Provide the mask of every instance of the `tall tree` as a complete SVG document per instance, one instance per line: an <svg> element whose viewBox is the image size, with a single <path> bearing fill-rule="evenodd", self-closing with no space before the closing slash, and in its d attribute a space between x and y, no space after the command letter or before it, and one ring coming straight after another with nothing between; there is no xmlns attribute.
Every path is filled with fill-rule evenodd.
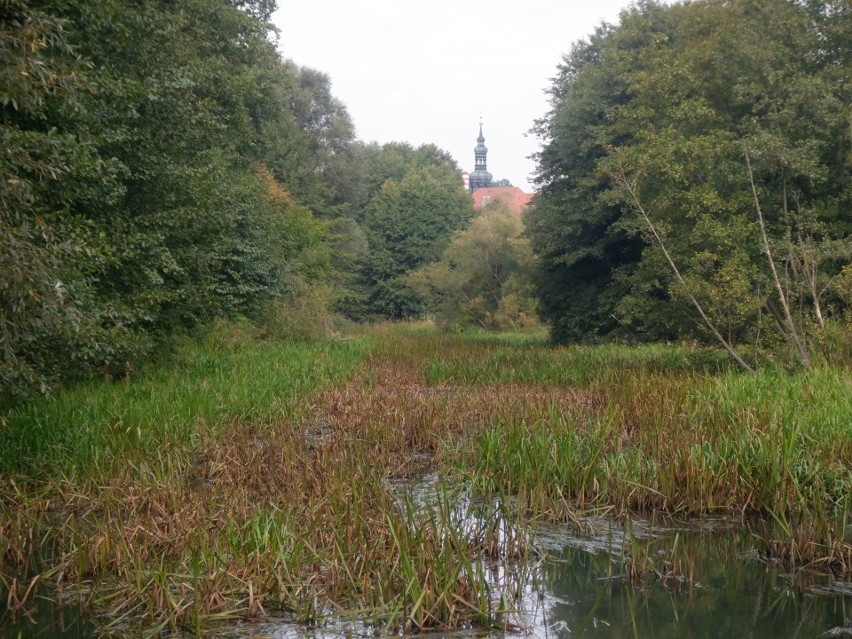
<svg viewBox="0 0 852 639"><path fill-rule="evenodd" d="M407 171L400 182L387 179L365 208L363 224L370 250L361 269L360 282L363 293L363 302L359 312L365 315L399 319L418 314L423 308L422 303L406 285L405 278L408 273L424 264L438 259L448 243L452 232L464 226L473 216L472 200L463 188L460 176L455 170L445 166L432 166L421 169L417 168Z"/></svg>
<svg viewBox="0 0 852 639"><path fill-rule="evenodd" d="M116 370L153 351L159 340L176 328L194 327L216 316L261 317L271 302L296 291L295 281L314 275L304 252L319 255L316 239L327 231L293 201L270 196L272 175L298 183L295 167L323 182L320 152L309 145L312 140L340 135L344 148L352 131L309 130L310 115L297 111L300 81L292 66L281 62L270 38L269 0L123 3L116 0L9 0L0 7L0 55L4 82L0 88L4 151L0 164L0 220L2 227L0 347L0 392L19 393L89 369ZM323 93L321 77L318 89L346 126L345 110Z"/></svg>
<svg viewBox="0 0 852 639"><path fill-rule="evenodd" d="M393 208L403 215L416 216L420 206L433 211L425 216L431 220L435 212L452 221L459 199L442 213L435 206L440 206L440 196L434 206L426 203L417 203L415 198L402 198L398 190L404 181L409 189L418 178L413 174L425 171L433 184L435 179L443 185L440 190L456 194L461 182L456 163L448 153L431 144L414 147L406 143L391 142L383 145L359 143L355 145L355 157L361 172L358 204L348 234L342 236L341 249L334 254L345 257L343 267L350 266L354 276L342 283L348 291L339 304L340 311L355 319L386 316L403 317L416 312L422 305L403 284L404 275L416 261L400 262L402 250L394 247L382 230L381 218L390 215L386 212ZM453 229L458 228L458 222L448 224ZM470 210L461 217L473 215ZM469 206L468 198L461 206ZM413 178L405 182L410 174Z"/></svg>
<svg viewBox="0 0 852 639"><path fill-rule="evenodd" d="M362 144L358 150L359 162L364 167L362 195L366 203L382 186L389 178L399 183L409 171L416 169L424 169L428 167L444 167L456 170L457 164L450 154L431 144L425 144L415 148L408 143L392 142L381 145L374 142L369 144Z"/></svg>
<svg viewBox="0 0 852 639"><path fill-rule="evenodd" d="M552 338L560 342L598 339L616 332L620 326L614 313L621 299L630 293L630 286L619 277L639 261L643 244L642 239L619 225L622 208L604 198L609 185L605 175L597 170L597 164L606 154L606 147L598 137L598 131L606 126L614 110L628 99L627 86L619 74L612 72L617 54L629 59L627 52L618 52L612 45L614 27L600 26L587 42L578 42L558 67L558 74L549 90L551 108L547 115L537 122L533 130L544 143L537 157L536 183L539 191L526 218L528 233L539 260L535 275L541 317L550 325Z"/></svg>
<svg viewBox="0 0 852 639"><path fill-rule="evenodd" d="M291 62L287 64L287 69L294 79L287 98L287 106L294 117L301 135L296 141L302 145L302 153L298 160L304 171L294 180L282 175L283 180L298 187L295 194L316 212L327 219L345 215L352 216L359 202L362 173L361 166L356 157L354 126L344 104L332 94L330 78L325 74L307 67L301 67Z"/></svg>
<svg viewBox="0 0 852 639"><path fill-rule="evenodd" d="M849 208L849 86L839 56L826 54L829 10L824 14L801 4L776 0L704 1L663 6L648 2L622 14L620 25L604 30L594 57L577 60L576 73L563 75L550 117L538 126L541 133L552 136L540 158L540 177L546 185L540 206L560 206L557 197L575 197L591 182L600 188L593 203L575 212L578 217L594 216L605 205L613 214L606 233L621 232L639 242L637 251L604 289L612 293L624 286L610 314L631 335L642 337L687 335L719 341L733 352L735 344L772 344L771 335L783 335L800 362L809 362L806 334L817 334L835 303L829 283L849 257L849 222L843 211ZM612 78L596 123L581 120L577 106L598 95L588 87L603 74ZM567 147L559 125L563 117L587 137L579 152ZM584 156L582 149L595 149L598 155L564 184L571 156ZM547 249L547 234L560 227L544 220L534 232L540 248ZM572 314L565 299L551 304L556 323ZM590 245L570 237L563 251L582 250ZM553 271L544 275L542 289L559 286ZM579 220L564 225L574 231L583 227ZM545 265L559 264L545 254Z"/></svg>

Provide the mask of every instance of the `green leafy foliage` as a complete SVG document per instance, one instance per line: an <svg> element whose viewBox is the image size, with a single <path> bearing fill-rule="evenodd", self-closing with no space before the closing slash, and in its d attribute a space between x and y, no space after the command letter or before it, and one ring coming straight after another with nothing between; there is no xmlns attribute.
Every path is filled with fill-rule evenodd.
<svg viewBox="0 0 852 639"><path fill-rule="evenodd" d="M546 142L537 159L536 181L540 192L534 200L525 220L534 251L539 258L535 276L540 316L550 325L552 338L560 342L585 340L612 334L620 327L614 316L615 305L631 289L618 275L638 261L642 246L641 239L616 225L621 210L601 198L607 187L607 180L597 169L597 163L605 154L605 148L596 138L596 133L606 122L608 113L627 98L623 80L601 63L611 36L611 27L601 27L584 43L578 43L558 68L558 75L549 91L552 109L544 118L537 122L534 132Z"/></svg>
<svg viewBox="0 0 852 639"><path fill-rule="evenodd" d="M266 334L313 338L334 324L330 318L338 308L355 317L409 317L423 306L404 285L405 273L439 256L453 232L473 216L451 156L429 144L415 149L407 144L356 144L353 124L343 104L333 96L328 75L279 58L268 21L275 4L269 0L197 0L127 4L116 0L10 0L2 4L0 113L4 154L0 158L0 302L0 396L20 397L81 374L127 375L173 333L196 329L216 318L245 318L262 323Z"/></svg>
<svg viewBox="0 0 852 639"><path fill-rule="evenodd" d="M423 311L423 303L405 283L407 274L425 264L437 260L448 244L453 231L463 227L473 216L473 202L463 187L458 172L445 165L434 165L423 168L409 168L399 182L392 178L387 179L365 207L362 225L371 249L360 270L358 284L362 296L359 310L362 315L397 319L414 316Z"/></svg>
<svg viewBox="0 0 852 639"><path fill-rule="evenodd" d="M331 96L327 77L280 60L267 21L273 4L267 1L192 0L184 3L125 3L114 0L55 2L11 0L2 4L0 111L4 152L0 158L0 395L22 396L36 389L45 393L56 380L99 371L111 376L125 375L173 332L191 329L218 317L268 319L271 305L307 292L312 282L323 280L332 266L326 242L329 231L301 202L325 214L353 199L334 163L348 155L354 132L344 107Z"/></svg>
<svg viewBox="0 0 852 639"><path fill-rule="evenodd" d="M292 77L285 98L299 131L289 133L290 144L287 152L283 157L280 149L272 145L267 152L281 170L279 177L289 185L296 198L326 219L353 215L355 207L360 203L361 185L361 165L358 160L354 126L344 104L332 96L330 77L316 70L288 63L286 69Z"/></svg>
<svg viewBox="0 0 852 639"><path fill-rule="evenodd" d="M375 143L357 145L356 152L359 163L363 167L362 186L362 204L366 204L381 188L384 183L390 179L400 182L410 170L432 167L444 167L456 170L456 162L448 153L431 144L425 144L415 148L406 143L391 142L381 145Z"/></svg>
<svg viewBox="0 0 852 639"><path fill-rule="evenodd" d="M0 6L0 116L2 120L0 166L0 387L18 395L34 388L45 391L49 380L73 354L82 359L99 345L91 342L91 316L73 302L76 291L69 278L77 269L67 269L67 261L90 257L92 229L82 224L72 231L68 228L73 220L67 205L68 196L76 190L83 195L84 188L73 184L105 168L88 146L81 145L74 133L84 98L90 88L84 78L88 67L76 58L68 38L65 21L20 1L9 1ZM110 184L108 171L104 183Z"/></svg>
<svg viewBox="0 0 852 639"><path fill-rule="evenodd" d="M439 260L409 274L406 281L413 290L424 299L440 324L455 329L470 324L492 329L527 327L535 323L535 300L532 295L529 273L533 266L534 260L528 239L522 237L523 225L521 217L513 213L504 202L499 200L486 206L466 229L455 232L450 243Z"/></svg>
<svg viewBox="0 0 852 639"><path fill-rule="evenodd" d="M531 221L531 237L542 264L539 279L543 313L560 341L603 335L657 339L684 336L749 345L756 361L771 352L809 362L807 342L818 342L829 320L843 312L830 284L852 253L849 238L849 85L836 29L847 8L765 0L743 0L731 3L711 1L659 5L650 1L622 14L620 25L601 28L587 43L579 44L565 61L551 91L553 109L535 128L546 144L538 159L542 193ZM575 309L578 300L594 308L584 319Z"/></svg>

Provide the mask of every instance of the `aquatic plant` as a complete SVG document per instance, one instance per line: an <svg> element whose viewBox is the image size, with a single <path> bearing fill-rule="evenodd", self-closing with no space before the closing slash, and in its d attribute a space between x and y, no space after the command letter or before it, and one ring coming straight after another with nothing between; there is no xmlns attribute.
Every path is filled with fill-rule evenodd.
<svg viewBox="0 0 852 639"><path fill-rule="evenodd" d="M588 511L619 516L657 511L683 516L722 514L772 523L760 528L760 552L793 567L816 564L846 576L852 567L849 518L852 489L852 395L848 370L824 369L793 375L771 370L748 376L728 369L715 353L674 347L549 347L537 336L441 335L426 328L379 325L354 340L287 345L243 335L221 337L176 356L181 367L152 370L126 382L94 384L8 410L0 440L0 575L8 602L23 611L43 581L86 594L87 605L116 630L133 623L149 630L176 626L201 634L209 624L226 619L275 615L310 625L343 613L392 632L475 626L520 627L522 566L535 554L529 538L536 520L566 521L580 528ZM661 561L638 547L631 552L633 573L673 579L691 574L688 559L674 554ZM427 473L440 479L428 496L406 495L405 481ZM498 495L499 510L483 514L475 504L490 503Z"/></svg>

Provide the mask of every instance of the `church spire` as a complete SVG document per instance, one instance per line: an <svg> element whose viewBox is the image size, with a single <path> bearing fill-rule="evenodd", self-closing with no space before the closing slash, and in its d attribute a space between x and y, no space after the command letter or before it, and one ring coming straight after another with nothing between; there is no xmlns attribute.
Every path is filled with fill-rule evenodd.
<svg viewBox="0 0 852 639"><path fill-rule="evenodd" d="M480 118L479 135L477 139L477 144L474 150L475 156L475 167L469 178L470 184L470 193L474 192L477 188L486 188L490 186L492 179L492 174L487 171L487 148L484 143L485 141L482 130L482 122Z"/></svg>

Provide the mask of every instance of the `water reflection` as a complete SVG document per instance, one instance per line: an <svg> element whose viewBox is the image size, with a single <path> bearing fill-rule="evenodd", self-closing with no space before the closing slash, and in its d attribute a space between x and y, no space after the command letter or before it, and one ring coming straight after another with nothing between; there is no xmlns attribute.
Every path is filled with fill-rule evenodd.
<svg viewBox="0 0 852 639"><path fill-rule="evenodd" d="M664 582L659 580L635 588L613 570L613 556L569 547L541 567L546 590L545 600L535 630L536 636L566 638L571 637L608 638L637 637L657 639L739 637L753 639L816 637L829 629L843 624L852 612L852 599L838 594L820 596L798 588L774 566L743 557L738 552L741 542L732 542L730 538L687 533L683 543L693 562L693 581Z"/></svg>
<svg viewBox="0 0 852 639"><path fill-rule="evenodd" d="M759 562L754 556L752 532L743 529L739 522L721 520L684 523L648 520L620 523L602 517L585 519L582 534L570 526L540 526L535 530L533 558L525 562L484 560L496 607L511 605L519 611L500 620L520 634L500 630L431 634L436 639L473 639L520 636L542 639L606 638L679 639L741 638L752 639L815 638L852 620L852 584L833 582L828 575L803 572L787 576L775 564ZM373 637L376 629L366 620L337 617L310 629L275 618L256 623L245 622L210 628L204 636L219 639L317 639ZM74 606L56 607L42 600L33 614L33 621L0 620L0 639L84 638L105 636L81 618ZM463 491L457 496L472 530L493 519L501 504L495 501L478 502L475 508ZM425 505L429 498L422 484L408 498ZM510 522L501 522L500 540L518 534ZM640 560L639 582L628 579L632 559ZM116 636L137 637L143 634L125 629Z"/></svg>
<svg viewBox="0 0 852 639"><path fill-rule="evenodd" d="M14 619L8 611L0 615L0 639L87 639L100 636L96 632L94 625L80 611L80 605L57 605L45 597L39 597L33 607L28 610L29 615L18 615Z"/></svg>

